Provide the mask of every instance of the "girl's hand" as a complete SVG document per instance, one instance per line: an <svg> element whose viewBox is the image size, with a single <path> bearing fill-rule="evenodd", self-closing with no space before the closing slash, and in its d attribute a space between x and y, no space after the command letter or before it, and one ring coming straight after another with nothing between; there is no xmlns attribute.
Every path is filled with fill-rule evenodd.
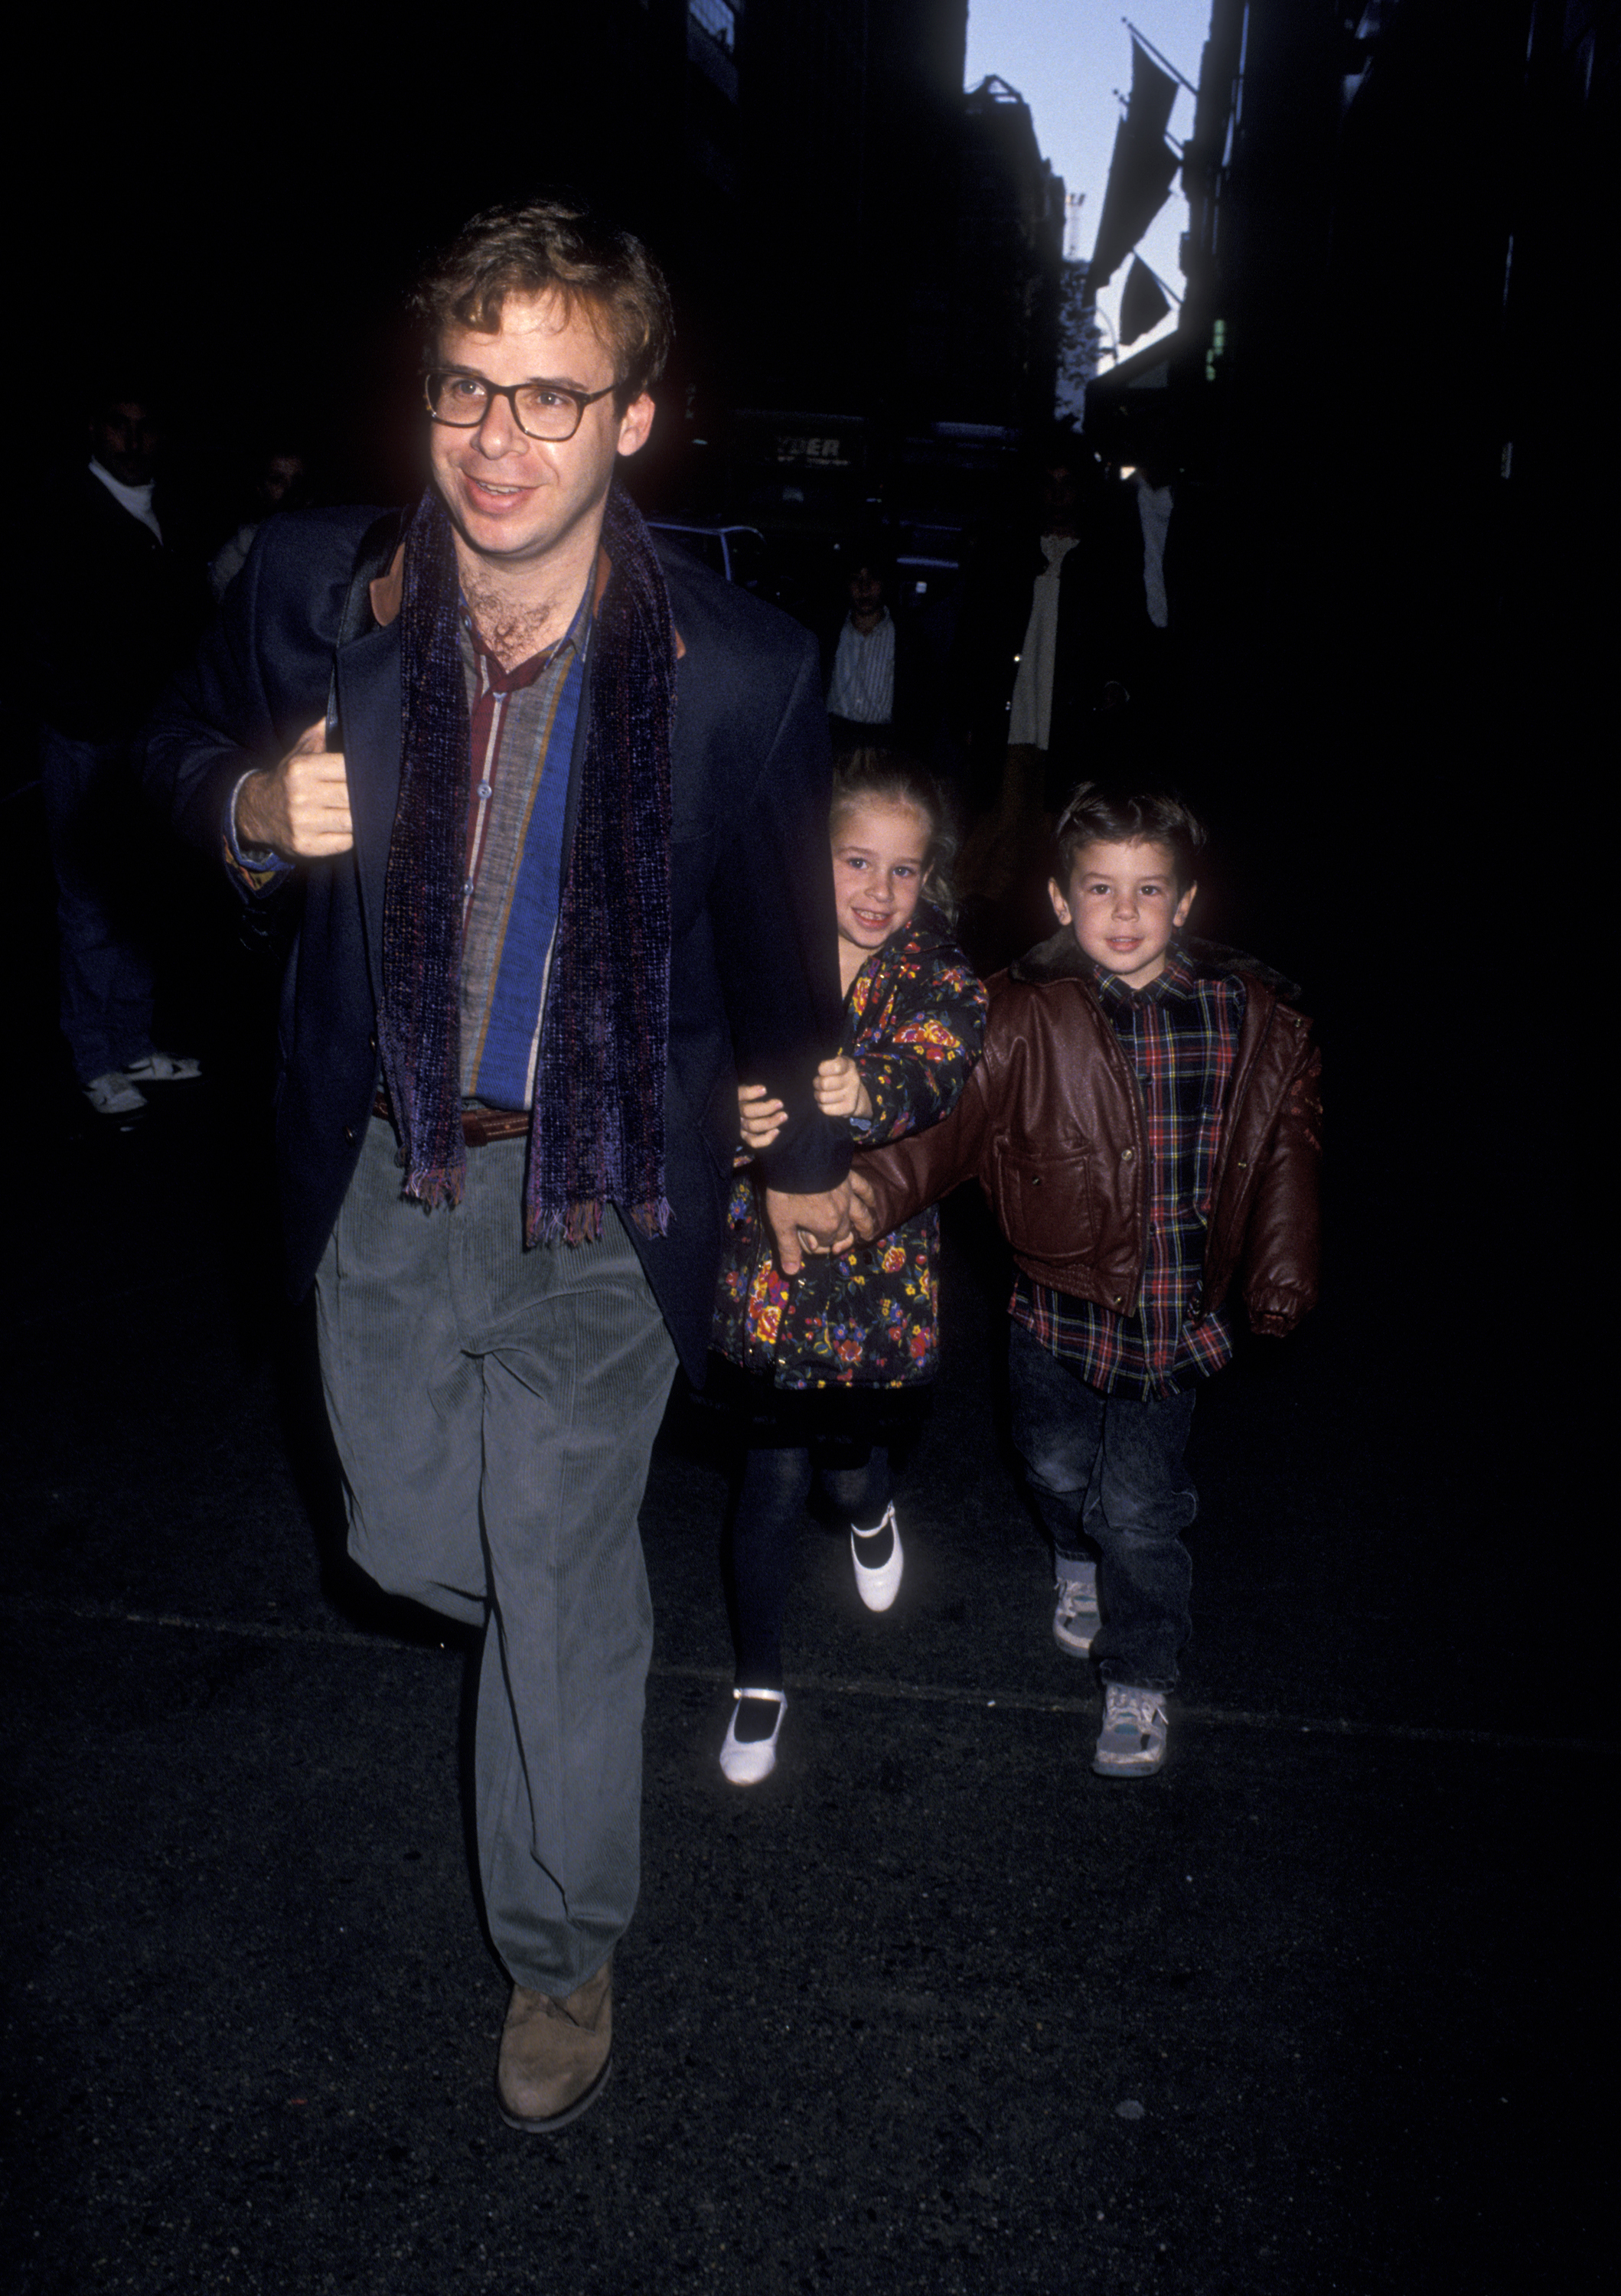
<svg viewBox="0 0 1621 2296"><path fill-rule="evenodd" d="M870 1119L872 1112L871 1102L855 1059L842 1054L823 1061L819 1066L814 1083L814 1094L818 1106L825 1113L836 1117Z"/></svg>
<svg viewBox="0 0 1621 2296"><path fill-rule="evenodd" d="M766 1086L739 1086L738 1096L741 1135L745 1147L757 1153L769 1147L783 1127L786 1114L784 1103L767 1096Z"/></svg>

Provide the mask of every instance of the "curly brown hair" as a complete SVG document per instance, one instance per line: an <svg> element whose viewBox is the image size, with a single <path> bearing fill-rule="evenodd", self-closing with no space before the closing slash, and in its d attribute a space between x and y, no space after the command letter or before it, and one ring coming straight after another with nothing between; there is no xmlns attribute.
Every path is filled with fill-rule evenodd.
<svg viewBox="0 0 1621 2296"><path fill-rule="evenodd" d="M555 292L570 313L582 303L601 321L613 350L616 366L615 400L621 412L661 375L675 336L670 298L663 275L639 239L601 220L583 201L565 197L541 197L492 207L473 217L429 263L415 286L411 305L429 337L430 359L444 332L453 325L494 334L507 295Z"/></svg>

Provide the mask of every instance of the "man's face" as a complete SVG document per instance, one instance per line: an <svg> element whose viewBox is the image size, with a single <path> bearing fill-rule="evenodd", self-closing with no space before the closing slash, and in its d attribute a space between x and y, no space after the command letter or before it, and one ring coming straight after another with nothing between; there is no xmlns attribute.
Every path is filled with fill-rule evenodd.
<svg viewBox="0 0 1621 2296"><path fill-rule="evenodd" d="M851 612L858 622L871 621L875 623L884 606L884 586L881 575L870 567L863 566L856 570L849 578L848 589Z"/></svg>
<svg viewBox="0 0 1621 2296"><path fill-rule="evenodd" d="M124 485L136 487L152 482L158 440L156 426L146 405L134 400L119 403L101 411L90 422L90 438L93 457L115 479Z"/></svg>
<svg viewBox="0 0 1621 2296"><path fill-rule="evenodd" d="M1150 842L1117 843L1095 841L1077 854L1067 889L1052 880L1049 890L1054 911L1089 958L1136 990L1147 986L1163 972L1172 935L1187 921L1197 888L1178 889L1174 856L1167 846Z"/></svg>
<svg viewBox="0 0 1621 2296"><path fill-rule="evenodd" d="M266 463L260 480L260 490L266 504L271 509L280 508L302 488L306 473L302 458L295 455L274 455Z"/></svg>
<svg viewBox="0 0 1621 2296"><path fill-rule="evenodd" d="M484 420L474 430L431 425L430 453L433 480L463 543L478 556L502 565L539 564L598 518L619 455L637 452L651 430L654 403L645 392L620 414L611 395L587 407L575 437L560 444L535 440L520 428L505 398L492 398ZM507 295L495 334L451 328L438 344L438 365L471 373L499 386L547 381L588 393L615 381L614 353L583 301L569 309L556 293Z"/></svg>

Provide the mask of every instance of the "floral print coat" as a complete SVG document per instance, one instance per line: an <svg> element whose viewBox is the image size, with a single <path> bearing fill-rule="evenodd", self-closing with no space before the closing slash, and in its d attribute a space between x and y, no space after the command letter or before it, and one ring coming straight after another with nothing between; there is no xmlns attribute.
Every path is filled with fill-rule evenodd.
<svg viewBox="0 0 1621 2296"><path fill-rule="evenodd" d="M937 1347L937 1211L932 1205L888 1235L839 1259L809 1259L798 1278L784 1278L775 1266L750 1164L741 1160L729 1203L727 1243L718 1291L714 1343L721 1354L752 1372L772 1371L778 1387L801 1389L840 1385L903 1386L927 1382L934 1375ZM851 1120L857 1144L879 1145L935 1124L954 1108L980 1054L987 1003L986 990L948 936L938 913L921 904L911 923L868 959L847 992L842 1050L856 1059L872 1105L870 1121Z"/></svg>

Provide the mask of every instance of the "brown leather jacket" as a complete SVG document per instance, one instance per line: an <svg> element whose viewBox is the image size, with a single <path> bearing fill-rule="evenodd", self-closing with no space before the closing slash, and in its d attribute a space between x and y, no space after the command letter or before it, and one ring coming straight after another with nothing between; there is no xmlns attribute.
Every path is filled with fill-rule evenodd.
<svg viewBox="0 0 1621 2296"><path fill-rule="evenodd" d="M1085 960L1069 932L1059 933L992 980L985 1052L953 1114L937 1127L856 1159L877 1196L876 1233L885 1234L970 1177L977 1177L1020 1267L1038 1282L1126 1315L1135 1310L1144 1268L1148 1214L1148 1144L1137 1085L1118 1040L1091 986ZM1216 1312L1236 1284L1252 1329L1282 1335L1316 1300L1319 1250L1319 1056L1307 1020L1280 996L1290 985L1248 956L1191 940L1184 946L1199 964L1238 973L1246 991L1245 1012L1216 1153L1201 1288L1188 1302L1190 1315Z"/></svg>

